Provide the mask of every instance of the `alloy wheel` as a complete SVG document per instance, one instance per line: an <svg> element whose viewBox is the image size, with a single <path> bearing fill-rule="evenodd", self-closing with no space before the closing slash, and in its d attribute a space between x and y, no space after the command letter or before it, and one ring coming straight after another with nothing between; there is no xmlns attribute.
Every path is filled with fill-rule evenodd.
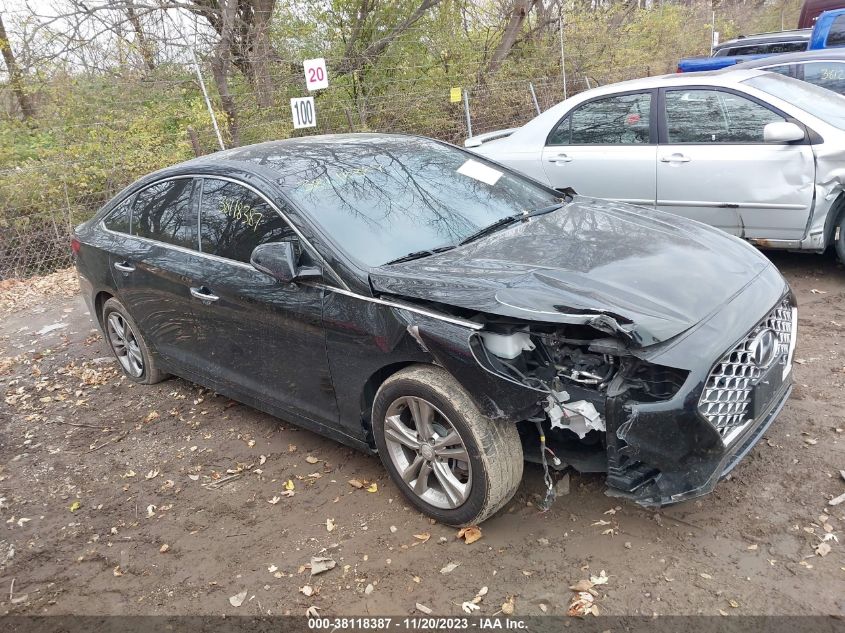
<svg viewBox="0 0 845 633"><path fill-rule="evenodd" d="M391 461L402 479L412 492L427 503L438 508L453 509L462 505L470 494L472 482L472 471L468 453L459 433L445 415L425 399L414 396L404 396L394 401L386 412L384 430L385 441Z"/></svg>
<svg viewBox="0 0 845 633"><path fill-rule="evenodd" d="M136 335L123 316L117 312L111 312L107 319L107 329L110 343L114 352L124 371L134 377L140 377L144 370L144 359Z"/></svg>

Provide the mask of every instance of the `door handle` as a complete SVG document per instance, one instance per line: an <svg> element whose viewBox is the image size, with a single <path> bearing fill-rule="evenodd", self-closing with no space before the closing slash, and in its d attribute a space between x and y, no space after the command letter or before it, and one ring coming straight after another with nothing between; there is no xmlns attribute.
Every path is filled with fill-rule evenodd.
<svg viewBox="0 0 845 633"><path fill-rule="evenodd" d="M682 163L691 161L691 158L685 155L679 153L675 153L668 156L661 156L660 161L665 163L678 162Z"/></svg>
<svg viewBox="0 0 845 633"><path fill-rule="evenodd" d="M566 162L570 162L574 159L566 154L560 153L555 156L548 159L547 160L554 163Z"/></svg>
<svg viewBox="0 0 845 633"><path fill-rule="evenodd" d="M126 261L122 262L114 262L114 268L119 271L126 274L130 273L135 271L135 267L130 264Z"/></svg>
<svg viewBox="0 0 845 633"><path fill-rule="evenodd" d="M219 300L219 297L211 293L207 288L203 286L203 287L190 287L190 293L193 297L202 301L205 303L211 303Z"/></svg>

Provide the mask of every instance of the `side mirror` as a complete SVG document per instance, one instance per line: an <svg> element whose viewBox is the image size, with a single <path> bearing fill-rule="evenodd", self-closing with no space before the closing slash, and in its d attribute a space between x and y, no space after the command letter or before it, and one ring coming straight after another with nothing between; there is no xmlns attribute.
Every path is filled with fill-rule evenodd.
<svg viewBox="0 0 845 633"><path fill-rule="evenodd" d="M269 275L284 283L289 283L309 278L317 278L323 276L319 267L302 267L298 266L296 247L294 243L289 241L283 241L259 245L253 251L250 258L251 265L259 271Z"/></svg>
<svg viewBox="0 0 845 633"><path fill-rule="evenodd" d="M796 124L791 122L774 122L766 125L763 130L764 142L771 143L786 143L804 140L805 136L804 130Z"/></svg>

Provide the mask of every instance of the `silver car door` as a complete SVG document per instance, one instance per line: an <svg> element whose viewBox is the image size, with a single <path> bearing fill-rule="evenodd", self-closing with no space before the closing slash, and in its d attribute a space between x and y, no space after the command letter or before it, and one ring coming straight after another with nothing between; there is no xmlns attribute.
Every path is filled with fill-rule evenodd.
<svg viewBox="0 0 845 633"><path fill-rule="evenodd" d="M548 181L555 188L571 187L580 194L644 205L654 205L656 197L656 127L653 113L656 93L649 91L638 91L600 97L581 104L564 116L551 130L542 151L542 164Z"/></svg>
<svg viewBox="0 0 845 633"><path fill-rule="evenodd" d="M795 239L803 236L812 207L814 187L814 163L812 150L807 143L765 143L762 130L769 123L786 121L784 115L750 97L727 90L709 87L666 89L663 95L665 117L662 122L657 167L657 208L713 225L730 233L748 238Z"/></svg>

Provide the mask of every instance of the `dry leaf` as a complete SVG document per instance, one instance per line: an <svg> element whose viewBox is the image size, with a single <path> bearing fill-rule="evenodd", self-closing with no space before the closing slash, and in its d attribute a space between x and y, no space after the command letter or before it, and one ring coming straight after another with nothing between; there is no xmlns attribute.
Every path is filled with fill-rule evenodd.
<svg viewBox="0 0 845 633"><path fill-rule="evenodd" d="M815 552L817 556L823 557L827 555L831 550L831 546L826 542L822 542L816 547Z"/></svg>
<svg viewBox="0 0 845 633"><path fill-rule="evenodd" d="M285 482L284 486L285 490L290 491L294 490L295 486L294 482L290 479Z"/></svg>
<svg viewBox="0 0 845 633"><path fill-rule="evenodd" d="M158 469L154 469L149 471L145 477L148 481L154 478L159 475L159 471Z"/></svg>
<svg viewBox="0 0 845 633"><path fill-rule="evenodd" d="M514 597L509 597L506 602L502 604L501 609L502 613L506 615L512 615L514 612Z"/></svg>
<svg viewBox="0 0 845 633"><path fill-rule="evenodd" d="M608 583L609 578L606 574L605 570L601 570L600 574L597 576L590 576L590 582L594 585L600 585Z"/></svg>
<svg viewBox="0 0 845 633"><path fill-rule="evenodd" d="M278 496L274 496L273 498L268 500L268 504L269 503L273 505L277 504L280 500L282 498Z"/></svg>
<svg viewBox="0 0 845 633"><path fill-rule="evenodd" d="M364 487L364 483L356 479L350 479L348 482L351 486L357 489L360 489Z"/></svg>
<svg viewBox="0 0 845 633"><path fill-rule="evenodd" d="M329 517L326 521L326 528L327 532L332 532L335 528L336 527L334 521L334 519L330 518Z"/></svg>
<svg viewBox="0 0 845 633"><path fill-rule="evenodd" d="M476 604L472 602L463 602L461 606L464 612L471 615L474 611L480 610L480 607Z"/></svg>
<svg viewBox="0 0 845 633"><path fill-rule="evenodd" d="M312 587L308 585L305 585L299 589L299 592L303 594L307 597L309 597L313 595L314 591Z"/></svg>
<svg viewBox="0 0 845 633"><path fill-rule="evenodd" d="M306 616L311 618L318 617L319 615L319 607L314 606L310 606L306 611Z"/></svg>
<svg viewBox="0 0 845 633"><path fill-rule="evenodd" d="M81 503L79 500L75 500L69 507L69 512L74 512L81 508Z"/></svg>
<svg viewBox="0 0 845 633"><path fill-rule="evenodd" d="M419 603L415 603L415 608L419 611L427 615L430 615L434 612L430 608L426 606Z"/></svg>
<svg viewBox="0 0 845 633"><path fill-rule="evenodd" d="M415 539L416 539L422 543L426 543L430 538L431 534L426 532L425 533L415 534L413 535Z"/></svg>
<svg viewBox="0 0 845 633"><path fill-rule="evenodd" d="M315 464L319 462L321 460L313 456L309 455L304 459L310 464Z"/></svg>
<svg viewBox="0 0 845 633"><path fill-rule="evenodd" d="M372 483L366 488L367 492L371 493L375 493L379 490L378 489L377 483Z"/></svg>
<svg viewBox="0 0 845 633"><path fill-rule="evenodd" d="M164 544L159 548L160 553L166 553L170 548L168 544Z"/></svg>
<svg viewBox="0 0 845 633"><path fill-rule="evenodd" d="M454 562L450 562L440 570L441 575L442 574L446 574L450 573L456 569L460 564L458 561L458 563Z"/></svg>
<svg viewBox="0 0 845 633"><path fill-rule="evenodd" d="M244 601L247 594L247 590L246 589L241 592L233 596L229 597L230 604L234 607L240 607Z"/></svg>
<svg viewBox="0 0 845 633"><path fill-rule="evenodd" d="M475 526L468 526L470 527L461 528L457 534L457 538L463 538L466 544L470 544L478 540L482 537L482 533L479 527Z"/></svg>
<svg viewBox="0 0 845 633"><path fill-rule="evenodd" d="M312 557L310 564L311 571L310 573L312 577L332 569L336 567L336 563L333 559L325 557Z"/></svg>
<svg viewBox="0 0 845 633"><path fill-rule="evenodd" d="M575 584L570 586L569 589L576 592L583 592L591 590L594 584L589 580L584 579L579 581Z"/></svg>

